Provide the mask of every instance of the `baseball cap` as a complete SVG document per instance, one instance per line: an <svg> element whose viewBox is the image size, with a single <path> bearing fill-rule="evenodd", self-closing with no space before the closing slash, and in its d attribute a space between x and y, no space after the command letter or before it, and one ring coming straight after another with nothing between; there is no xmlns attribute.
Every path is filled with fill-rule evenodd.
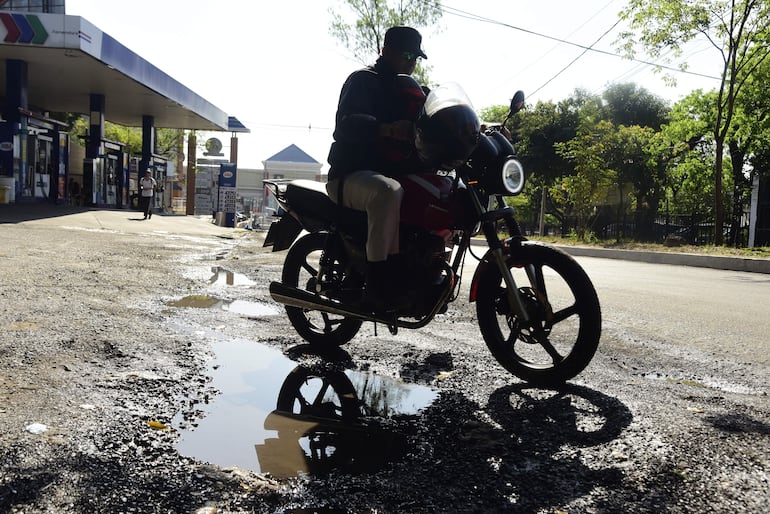
<svg viewBox="0 0 770 514"><path fill-rule="evenodd" d="M396 26L388 29L385 34L384 41L384 47L392 48L401 51L411 52L427 60L427 56L421 48L421 42L422 38L419 32L414 28L403 26Z"/></svg>

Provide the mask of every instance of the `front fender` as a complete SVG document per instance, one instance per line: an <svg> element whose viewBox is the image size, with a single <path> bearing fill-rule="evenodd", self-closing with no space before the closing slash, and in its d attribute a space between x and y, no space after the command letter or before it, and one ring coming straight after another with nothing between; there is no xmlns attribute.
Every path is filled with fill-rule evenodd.
<svg viewBox="0 0 770 514"><path fill-rule="evenodd" d="M286 212L279 220L272 223L264 242L263 247L273 246L273 252L284 250L289 248L293 243L302 230L300 223L291 215Z"/></svg>
<svg viewBox="0 0 770 514"><path fill-rule="evenodd" d="M476 269L471 283L469 297L469 302L473 302L477 300L478 287L481 277L482 277L491 270L496 272L497 268L492 254L492 250L488 250L479 263Z"/></svg>

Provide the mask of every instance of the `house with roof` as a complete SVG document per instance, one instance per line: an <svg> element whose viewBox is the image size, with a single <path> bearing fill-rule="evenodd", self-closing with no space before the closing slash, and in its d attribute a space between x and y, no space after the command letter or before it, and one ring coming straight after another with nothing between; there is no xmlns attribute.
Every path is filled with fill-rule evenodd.
<svg viewBox="0 0 770 514"><path fill-rule="evenodd" d="M326 174L322 174L322 164L294 144L292 144L262 162L264 168L261 170L238 168L236 190L246 211L263 213L268 215L274 213L278 207L274 199L266 192L263 181L267 179L284 179L289 180L302 179L326 182Z"/></svg>

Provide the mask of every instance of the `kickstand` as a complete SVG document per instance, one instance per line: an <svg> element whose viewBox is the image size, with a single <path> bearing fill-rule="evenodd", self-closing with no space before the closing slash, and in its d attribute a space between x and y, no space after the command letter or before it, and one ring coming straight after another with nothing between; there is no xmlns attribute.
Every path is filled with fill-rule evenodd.
<svg viewBox="0 0 770 514"><path fill-rule="evenodd" d="M394 324L395 325L386 325L392 335L394 336L398 334L398 326ZM376 321L373 321L374 331L374 337L378 336L377 328L378 324Z"/></svg>

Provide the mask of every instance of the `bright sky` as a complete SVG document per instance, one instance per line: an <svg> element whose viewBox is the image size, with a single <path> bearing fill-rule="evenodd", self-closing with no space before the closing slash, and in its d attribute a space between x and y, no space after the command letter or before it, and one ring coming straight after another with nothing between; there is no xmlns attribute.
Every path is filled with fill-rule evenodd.
<svg viewBox="0 0 770 514"><path fill-rule="evenodd" d="M251 129L251 134L239 134L239 168L262 168L262 162L293 143L325 165L340 88L349 73L362 66L329 34L330 8L340 11L346 7L337 0L135 0L128 2L97 0L67 0L67 14L81 16ZM433 83L457 82L465 89L477 109L508 102L517 88L523 90L531 104L541 100L563 100L579 86L597 94L613 83L633 82L673 102L697 88L713 89L719 81L692 75L676 74L677 87L668 87L651 66L589 51L580 57L584 49L537 35L541 34L616 54L614 42L623 25L615 25L625 0L449 0L443 5L467 14L445 14L438 28L420 28ZM691 71L717 77L720 67L717 53L705 41L693 43L685 55ZM230 133L204 135L219 137L228 156ZM498 24L469 19L468 15L496 20Z"/></svg>

